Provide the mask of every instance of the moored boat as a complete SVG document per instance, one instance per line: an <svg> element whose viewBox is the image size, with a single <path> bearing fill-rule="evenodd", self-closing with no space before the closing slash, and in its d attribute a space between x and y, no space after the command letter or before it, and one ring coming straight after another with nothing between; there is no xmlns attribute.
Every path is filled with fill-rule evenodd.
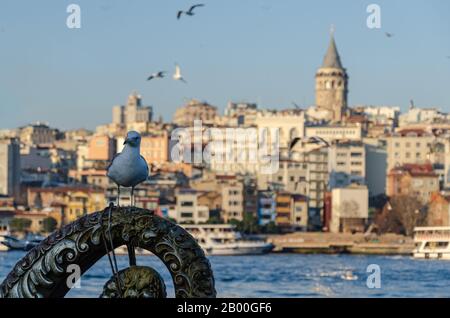
<svg viewBox="0 0 450 318"><path fill-rule="evenodd" d="M450 260L450 227L416 227L414 230L414 237L415 247L413 253L413 258L424 259L443 259Z"/></svg>
<svg viewBox="0 0 450 318"><path fill-rule="evenodd" d="M199 225L187 224L179 224L183 227L195 238L207 255L255 255L268 253L273 250L274 245L261 240L247 240L243 239L241 233L237 232L234 226L226 224L203 224Z"/></svg>

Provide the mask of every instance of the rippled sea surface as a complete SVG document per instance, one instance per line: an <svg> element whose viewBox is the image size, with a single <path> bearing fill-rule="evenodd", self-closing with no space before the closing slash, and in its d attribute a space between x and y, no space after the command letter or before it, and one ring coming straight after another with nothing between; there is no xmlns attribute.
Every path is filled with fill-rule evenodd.
<svg viewBox="0 0 450 318"><path fill-rule="evenodd" d="M217 256L209 258L212 266L216 282L216 289L219 297L450 297L450 261L420 260L415 260L410 257L396 256L319 255L279 254L269 254L260 256L237 256L233 257ZM111 276L111 271L107 257L104 257L82 276L80 289L72 289L66 297L98 297L101 293L103 285ZM174 297L174 290L169 273L162 262L155 256L138 256L138 265L144 265L154 267L163 277L167 287L168 297ZM0 254L0 280L2 281L15 264L26 253L14 251ZM378 264L381 269L381 289L369 289L366 284L369 275L366 271L369 264ZM127 256L117 256L120 269L127 267L128 261ZM350 270L354 280L349 279L346 275Z"/></svg>

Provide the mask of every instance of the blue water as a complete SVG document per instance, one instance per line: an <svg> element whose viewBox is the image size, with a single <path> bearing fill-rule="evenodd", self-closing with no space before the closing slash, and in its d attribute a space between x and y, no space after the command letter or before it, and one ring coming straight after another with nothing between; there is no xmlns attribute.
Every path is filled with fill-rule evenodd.
<svg viewBox="0 0 450 318"><path fill-rule="evenodd" d="M247 256L225 257L217 256L209 258L214 272L218 297L450 297L450 261L417 260L404 256L315 255L281 254L269 254L260 256ZM110 278L111 274L108 260L105 256L81 277L81 289L72 289L66 297L98 297L105 282ZM174 292L169 273L160 260L153 256L138 256L138 265L153 266L163 277L167 287L168 297L174 297ZM0 253L0 280L2 281L13 266L25 253L15 252ZM376 264L380 266L381 272L381 289L369 289L365 283L369 275L366 271L368 264ZM129 259L125 256L118 256L119 268L126 268ZM343 276L347 271L351 271L357 280L346 280Z"/></svg>

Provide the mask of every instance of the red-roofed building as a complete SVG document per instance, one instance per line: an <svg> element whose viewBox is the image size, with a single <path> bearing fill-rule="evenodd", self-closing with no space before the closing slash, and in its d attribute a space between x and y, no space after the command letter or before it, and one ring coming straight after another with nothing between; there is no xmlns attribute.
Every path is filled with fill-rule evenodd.
<svg viewBox="0 0 450 318"><path fill-rule="evenodd" d="M418 198L423 204L427 204L430 200L433 193L439 192L439 176L435 173L431 164L403 164L405 165L395 167L389 171L387 178L387 195L391 197L393 196L406 195L412 195Z"/></svg>

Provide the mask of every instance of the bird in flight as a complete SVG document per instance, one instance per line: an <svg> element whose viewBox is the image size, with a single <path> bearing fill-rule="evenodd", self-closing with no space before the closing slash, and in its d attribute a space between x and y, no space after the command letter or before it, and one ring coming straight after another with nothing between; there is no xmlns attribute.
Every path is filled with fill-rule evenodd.
<svg viewBox="0 0 450 318"><path fill-rule="evenodd" d="M292 101L292 105L297 109L301 109L301 108L297 103L293 102Z"/></svg>
<svg viewBox="0 0 450 318"><path fill-rule="evenodd" d="M173 76L173 79L176 80L183 81L181 82L187 83L183 77L181 73L181 70L179 65L177 64L175 64L175 72Z"/></svg>
<svg viewBox="0 0 450 318"><path fill-rule="evenodd" d="M191 6L188 11L183 11L181 10L177 12L177 19L180 19L183 14L190 16L191 16L195 15L194 11L196 8L206 6L203 4L198 4Z"/></svg>
<svg viewBox="0 0 450 318"><path fill-rule="evenodd" d="M164 78L164 77L166 73L165 71L159 71L161 72L154 73L150 75L147 79L147 81L149 81L153 79L160 78Z"/></svg>
<svg viewBox="0 0 450 318"><path fill-rule="evenodd" d="M302 141L308 144L315 144L324 147L329 147L330 145L327 141L320 137L316 136L311 136L313 137L302 137L304 138L297 137L293 139L290 143L289 148L289 150L290 152L299 141Z"/></svg>
<svg viewBox="0 0 450 318"><path fill-rule="evenodd" d="M124 147L122 151L114 156L107 169L107 176L116 184L118 188L117 204L119 207L120 191L120 187L131 187L131 200L130 200L132 207L134 204L134 190L137 185L147 180L149 174L149 170L147 162L140 154L141 135L135 131L129 131L124 142Z"/></svg>
<svg viewBox="0 0 450 318"><path fill-rule="evenodd" d="M394 35L394 34L387 32L385 32L385 35L389 38L393 37Z"/></svg>

